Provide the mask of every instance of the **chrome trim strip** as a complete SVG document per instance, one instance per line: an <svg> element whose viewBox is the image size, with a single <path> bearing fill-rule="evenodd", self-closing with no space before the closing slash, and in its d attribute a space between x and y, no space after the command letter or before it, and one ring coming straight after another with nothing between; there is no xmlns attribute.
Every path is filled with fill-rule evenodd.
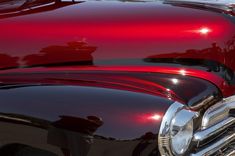
<svg viewBox="0 0 235 156"><path fill-rule="evenodd" d="M184 5L199 7L215 9L222 11L226 13L229 13L234 11L234 5L235 3L226 2L220 1L216 0L218 1L213 1L197 0L164 0L165 3L169 4L180 5Z"/></svg>
<svg viewBox="0 0 235 156"><path fill-rule="evenodd" d="M215 105L211 106L204 114L202 120L202 129L205 129L221 121L229 116L229 112L231 109L235 109L235 96L230 96L232 97L227 98L220 102Z"/></svg>
<svg viewBox="0 0 235 156"><path fill-rule="evenodd" d="M224 130L228 127L235 123L235 119L234 117L230 117L222 121L215 125L214 125L207 129L196 132L194 135L193 141L196 142L200 142L209 138L210 137L215 135L218 134Z"/></svg>
<svg viewBox="0 0 235 156"><path fill-rule="evenodd" d="M234 130L226 131L230 126L235 125L235 117L230 114L230 112L233 108L235 111L235 96L231 96L231 97L226 98L212 106L207 109L204 114L202 118L202 120L201 127L194 134L193 141L196 146L197 147L195 148L200 147L201 144L203 149L197 152L198 153L191 154L191 156L209 156L213 155L218 152L224 156L228 156L235 155L235 149L231 149L229 146L230 143L235 141L235 132ZM217 140L213 141L212 137L217 135L219 136ZM204 149L203 147L203 143L204 145L205 141L212 141L207 144ZM223 134L220 136L218 135ZM225 131L225 133L222 132Z"/></svg>
<svg viewBox="0 0 235 156"><path fill-rule="evenodd" d="M223 156L234 156L235 154L235 150L232 150L230 151Z"/></svg>
<svg viewBox="0 0 235 156"><path fill-rule="evenodd" d="M208 156L212 155L221 149L226 146L230 143L235 140L235 132L231 133L233 134L227 134L227 135L216 142L215 142L206 148L205 148L202 150L194 154L189 155L192 156Z"/></svg>

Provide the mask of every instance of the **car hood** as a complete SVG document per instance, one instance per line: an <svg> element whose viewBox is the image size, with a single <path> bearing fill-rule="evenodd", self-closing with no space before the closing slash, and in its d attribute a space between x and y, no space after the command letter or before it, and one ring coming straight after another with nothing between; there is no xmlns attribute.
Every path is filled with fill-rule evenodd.
<svg viewBox="0 0 235 156"><path fill-rule="evenodd" d="M0 44L0 67L5 68L18 66L23 67L67 63L77 63L82 62L89 65L105 65L150 64L158 65L158 63L164 63L164 61L158 60L152 60L158 58L185 58L213 60L225 65L234 70L233 58L229 57L234 51L232 52L235 32L234 25L234 20L231 16L216 12L182 7L165 4L161 2L136 2L104 1L100 2L94 1L86 1L88 2L72 3L68 6L57 5L61 7L54 10L36 10L42 12L27 12L22 15L22 12L14 14L2 14L0 21L0 31L1 35Z"/></svg>
<svg viewBox="0 0 235 156"><path fill-rule="evenodd" d="M216 87L207 81L196 78L170 74L127 72L105 72L101 71L91 72L64 71L33 73L27 73L0 75L0 79L5 83L0 86L1 109L0 116L0 120L9 119L36 127L49 128L46 123L50 125L56 123L65 128L75 131L97 135L107 138L124 139L135 139L139 138L147 132L158 133L162 117L171 104L177 101L195 110L199 110L199 103L209 98L211 103L221 99L221 93ZM102 119L103 124L99 125L82 125L79 121L90 116ZM79 126L75 127L77 121ZM73 125L72 121L76 122ZM122 129L117 128L122 126ZM25 122L28 120L32 122ZM99 126L100 128L96 131Z"/></svg>
<svg viewBox="0 0 235 156"><path fill-rule="evenodd" d="M234 63L234 49L235 30L234 17L230 15L213 10L207 9L197 9L192 6L190 7L180 6L173 4L166 4L160 1L152 2L110 1L63 2L56 2L51 6L31 7L23 10L18 10L1 13L0 18L0 69L32 67L67 66L91 66L95 67L126 66L143 66L160 67L164 66L171 67L196 69L210 73L216 74L224 79L230 84L234 82L234 72L235 68Z"/></svg>
<svg viewBox="0 0 235 156"><path fill-rule="evenodd" d="M212 11L181 7L157 2L90 1L55 6L29 10L25 12L16 12L2 15L0 21L0 30L1 36L0 41L0 78L1 82L0 91L1 104L0 121L5 121L42 129L46 130L45 140L48 144L57 146L61 149L69 147L69 141L66 137L80 139L79 146L73 144L71 148L86 153L89 146L93 155L134 155L143 154L143 150L149 155L158 153L158 148L156 142L162 118L169 107L177 101L196 110L199 103L208 98L221 101L221 91L212 83L225 90L224 84L232 83L233 77L233 58L229 57L233 51L234 20L231 16Z"/></svg>

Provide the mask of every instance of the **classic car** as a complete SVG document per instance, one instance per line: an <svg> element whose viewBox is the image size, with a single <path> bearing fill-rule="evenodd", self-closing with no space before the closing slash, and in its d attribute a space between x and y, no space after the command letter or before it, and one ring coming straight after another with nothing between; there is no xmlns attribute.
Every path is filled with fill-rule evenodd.
<svg viewBox="0 0 235 156"><path fill-rule="evenodd" d="M87 1L81 0L0 0L0 156L171 156L230 156L235 155L235 8L235 0L91 0Z"/></svg>

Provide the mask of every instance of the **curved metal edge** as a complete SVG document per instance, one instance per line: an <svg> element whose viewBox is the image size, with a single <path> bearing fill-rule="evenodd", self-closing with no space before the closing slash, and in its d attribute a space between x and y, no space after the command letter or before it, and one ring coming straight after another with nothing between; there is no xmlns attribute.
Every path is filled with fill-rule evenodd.
<svg viewBox="0 0 235 156"><path fill-rule="evenodd" d="M234 124L235 122L235 118L232 116L230 116L230 111L231 109L235 109L235 94L234 96L228 97L217 103L207 109L202 118L201 129L197 131L194 135L193 141L197 144L206 140L209 138L221 133L222 131L226 130L229 126ZM226 135L219 140L219 141L215 142L201 150L196 153L191 154L191 156L206 156L215 154L218 151L226 146L230 143L235 140L235 134L234 132ZM234 154L233 151L232 149L232 154ZM225 155L229 155L230 153L229 154L225 154Z"/></svg>
<svg viewBox="0 0 235 156"><path fill-rule="evenodd" d="M204 114L202 120L201 129L205 129L221 121L226 118L228 118L230 109L235 109L235 96L231 96L231 97L226 98L214 105L209 108Z"/></svg>
<svg viewBox="0 0 235 156"><path fill-rule="evenodd" d="M230 143L235 140L235 133L231 133L233 134L229 134L222 138L218 141L212 144L208 147L207 147L200 151L196 153L189 155L192 156L210 156L215 154L218 150L219 149L221 149L226 146Z"/></svg>
<svg viewBox="0 0 235 156"><path fill-rule="evenodd" d="M212 1L196 0L164 0L165 3L176 4L185 4L195 6L201 6L207 8L212 8L217 9L228 12L233 11L233 5L234 3L227 2L221 1L223 2L217 1Z"/></svg>
<svg viewBox="0 0 235 156"><path fill-rule="evenodd" d="M235 122L235 118L231 117L228 118L222 121L217 124L212 126L207 129L203 130L200 130L194 134L193 141L198 144L198 143L203 141L217 134L218 134L227 129L227 127L228 127L234 124Z"/></svg>
<svg viewBox="0 0 235 156"><path fill-rule="evenodd" d="M158 142L159 150L162 156L173 156L173 154L170 145L170 127L172 120L178 112L184 108L186 106L178 102L174 102L168 109L163 118L162 121L160 128L158 139Z"/></svg>

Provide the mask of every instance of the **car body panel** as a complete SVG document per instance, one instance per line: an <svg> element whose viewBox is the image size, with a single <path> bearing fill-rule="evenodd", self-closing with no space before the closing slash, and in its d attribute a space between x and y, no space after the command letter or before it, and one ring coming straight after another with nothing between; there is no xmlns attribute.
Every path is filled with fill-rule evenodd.
<svg viewBox="0 0 235 156"><path fill-rule="evenodd" d="M108 1L62 2L56 1L55 5L35 8L34 4L22 10L11 9L4 13L0 12L0 100L0 146L0 155L6 155L15 144L21 144L46 150L62 156L125 155L137 156L142 155L146 156L159 155L157 140L159 128L162 118L167 110L175 101L179 102L192 109L197 109L199 104L211 96L216 101L221 100L223 96L233 95L235 91L234 73L235 69L233 56L235 51L235 21L233 16L209 9L203 10L192 8L176 6L159 1L154 2Z"/></svg>
<svg viewBox="0 0 235 156"><path fill-rule="evenodd" d="M2 37L0 38L1 68L6 69L16 67L53 66L83 65L94 66L154 66L175 66L181 69L185 67L194 68L208 72L212 72L218 75L227 81L226 83L231 84L234 82L234 58L230 56L234 55L234 18L224 14L207 10L202 10L175 6L161 2L132 2L110 1L99 2L95 1L86 1L88 2L75 3L58 9L8 18L3 15L0 21L0 32ZM225 96L233 94L234 90L229 93L224 93ZM210 78L205 77L205 79L210 80ZM206 33L202 30L207 29ZM221 88L219 84L215 84Z"/></svg>
<svg viewBox="0 0 235 156"><path fill-rule="evenodd" d="M62 155L67 152L73 156L88 155L159 155L157 143L158 133L163 115L173 102L182 100L185 105L195 106L207 97L213 95L218 98L217 100L221 99L221 94L217 87L210 83L201 79L184 76L180 76L168 74L150 73L146 75L145 73L113 72L91 72L87 71L81 72L64 72L32 73L9 74L1 77L2 81L9 82L1 86L0 91L0 95L1 101L0 106L1 110L0 114L1 136L0 134L1 145L17 143L46 150L58 155Z"/></svg>

